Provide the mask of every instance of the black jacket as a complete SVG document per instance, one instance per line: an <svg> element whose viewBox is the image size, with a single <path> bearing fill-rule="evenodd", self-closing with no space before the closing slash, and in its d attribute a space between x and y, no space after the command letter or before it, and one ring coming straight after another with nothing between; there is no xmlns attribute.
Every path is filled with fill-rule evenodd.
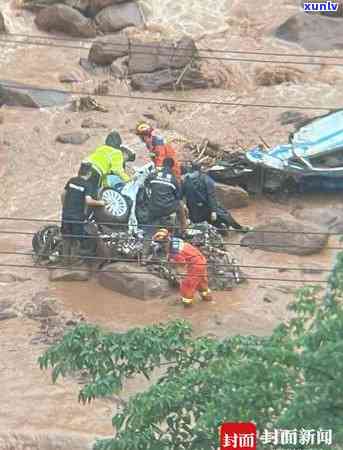
<svg viewBox="0 0 343 450"><path fill-rule="evenodd" d="M175 213L178 208L180 197L180 187L174 175L167 169L164 169L156 173L150 181L151 194L150 205L149 209L151 216L158 218L159 217L163 217Z"/></svg>
<svg viewBox="0 0 343 450"><path fill-rule="evenodd" d="M187 206L189 211L203 209L206 215L214 211L216 212L218 208L218 204L216 199L215 184L214 180L207 175L198 171L186 175L182 187L182 197L185 197Z"/></svg>

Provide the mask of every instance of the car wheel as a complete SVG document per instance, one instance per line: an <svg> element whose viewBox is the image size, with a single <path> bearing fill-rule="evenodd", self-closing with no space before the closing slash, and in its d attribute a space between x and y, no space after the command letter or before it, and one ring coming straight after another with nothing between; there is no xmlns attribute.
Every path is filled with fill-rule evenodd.
<svg viewBox="0 0 343 450"><path fill-rule="evenodd" d="M96 217L99 222L108 223L127 223L130 212L131 205L130 204L130 200L124 196L119 192L111 188L106 188L99 194L99 199L104 200L106 204L104 208L96 208L95 211Z"/></svg>

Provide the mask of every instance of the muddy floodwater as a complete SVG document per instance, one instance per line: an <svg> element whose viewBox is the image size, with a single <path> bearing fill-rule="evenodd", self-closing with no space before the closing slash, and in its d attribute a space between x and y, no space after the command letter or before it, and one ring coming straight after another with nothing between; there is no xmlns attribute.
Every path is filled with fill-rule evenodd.
<svg viewBox="0 0 343 450"><path fill-rule="evenodd" d="M219 56L232 57L230 50L254 52L263 50L280 54L277 64L215 60L204 61L203 72L213 74L218 83L213 88L179 93L169 92L147 95L148 99L134 100L126 82L111 79L105 69L95 76L81 69L80 58L87 58L89 43L74 41L80 48L69 49L25 44L28 36L50 36L36 28L33 14L20 8L20 0L0 0L0 7L10 34L0 40L0 79L19 81L45 87L92 93L101 81L108 81L111 94L119 94L129 98L102 97L98 99L108 112L75 112L68 108L37 109L2 106L0 112L0 216L28 220L0 221L0 308L10 306L16 314L9 320L0 320L0 379L2 391L0 413L0 450L24 450L86 449L96 436L108 436L112 431L110 418L117 410L119 399L113 398L84 407L77 402L80 380L68 379L53 385L49 373L39 369L37 359L48 347L51 340L49 323L57 319L54 315L45 322L34 316L36 302L43 298L59 306L57 318L82 318L116 332L175 319L186 319L193 325L195 335L206 335L221 338L235 334L269 335L277 324L289 317L287 306L294 298L297 288L309 283L325 281L340 243L338 236L331 236L327 245L321 252L310 256L299 256L253 250L239 246L241 235L234 233L227 238L229 250L237 259L248 280L231 291L214 293L214 304L197 302L192 309L183 309L177 291L162 300L139 301L102 288L95 278L87 282L49 282L47 271L33 266L31 237L43 224L60 218L60 194L67 180L77 172L81 160L102 143L112 129L119 130L126 144L139 145L132 129L139 119L151 117L163 133L199 143L205 138L219 143L229 150L248 149L264 140L270 146L288 142L288 134L294 130L294 123L285 123L283 113L295 112L293 105L334 108L343 105L343 80L341 68L293 65L290 58L282 57L283 53L308 54L303 48L274 38L273 30L300 10L299 0L287 0L259 2L255 0L140 0L147 21L146 36L153 39L178 37L185 34L194 38L199 48L210 48L223 51ZM252 197L248 207L230 211L241 224L253 226L272 218L291 218L295 209L340 207L343 193L295 196L284 200ZM86 118L102 123L104 128L87 129L88 140L81 145L61 144L55 141L58 134L86 130L80 126ZM273 79L279 63L289 69L287 81L257 84L257 68L266 72L265 80ZM125 387L124 398L148 386L140 379L133 379ZM195 103L173 103L173 107L167 108L168 102L154 101L154 97L175 96ZM59 77L67 73L75 76L78 82L71 85L62 84ZM320 113L315 109L301 112L305 119ZM23 432L23 444L8 437ZM139 164L148 157L141 148L137 160ZM256 105L275 105L271 108L256 107ZM225 107L210 103L228 103Z"/></svg>

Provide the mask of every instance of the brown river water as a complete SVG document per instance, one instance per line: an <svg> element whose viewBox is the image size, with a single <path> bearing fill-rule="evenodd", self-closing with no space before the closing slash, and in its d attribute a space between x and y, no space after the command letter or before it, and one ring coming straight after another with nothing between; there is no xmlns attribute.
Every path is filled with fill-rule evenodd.
<svg viewBox="0 0 343 450"><path fill-rule="evenodd" d="M237 333L264 335L271 333L276 324L288 317L287 304L293 299L295 289L303 284L298 280L324 280L326 273L316 274L275 270L242 269L248 277L277 278L283 281L251 280L230 292L216 292L213 305L198 303L193 308L185 310L178 302L176 293L163 300L141 301L116 294L103 288L94 280L83 283L48 283L46 272L29 268L2 268L1 272L7 272L31 279L23 283L0 283L0 300L23 304L40 292L56 297L65 311L80 313L89 320L113 331L124 331L130 328L182 318L191 321L196 335L208 335L220 338ZM111 128L118 128L128 143L137 143L130 130L143 113L149 113L164 121L165 117L157 103L121 101L105 98L100 101L111 110L106 114L90 113L80 114L62 110L47 110L37 111L4 107L0 111L5 121L0 126L0 205L5 217L57 219L60 211L59 194L66 181L76 170L80 161L91 149L103 142L104 137ZM41 372L37 364L37 357L47 348L42 344L31 345L31 341L39 332L39 323L26 318L0 321L0 380L2 388L0 412L0 450L24 450L23 441L34 450L71 449L87 448L95 435L103 436L111 433L110 418L117 406L113 400L99 401L85 407L76 403L79 386L74 380L59 381L56 386L52 385L49 373ZM298 2L294 0L259 2L251 0L246 2L222 0L141 0L152 28L160 27L168 34L186 33L194 36L202 46L222 48L295 50L270 37L270 30L298 10ZM278 117L281 111L240 108L224 109L207 105L178 106L168 119L171 129L190 137L210 135L230 145L238 139L245 148L256 142L257 134L261 135L272 145L285 140L292 127L281 127ZM78 59L87 55L86 51L3 45L0 54L0 77L49 86L61 87L58 78L61 73L73 71L80 74L85 90L95 84L78 66ZM244 83L238 83L236 90L222 89L184 94L186 98L235 101L242 99L259 103L302 104L335 104L343 101L341 85L333 86L324 82L291 84L249 90ZM272 217L288 216L297 207L333 207L341 204L341 195L322 195L292 198L283 203L273 202L264 198L252 199L249 207L232 211L242 224L254 225ZM316 255L304 257L250 250L236 246L231 249L243 265L330 269L335 252L327 249ZM81 121L86 117L92 117L107 124L107 130L92 131L89 141L80 146L58 146L54 140L58 133L79 130ZM0 8L4 13L11 33L43 34L34 28L32 15L17 8L14 1L0 0ZM0 235L0 252L31 252L31 235L4 235ZM41 224L30 222L0 222L0 230L35 232ZM1 254L2 264L32 265L30 256ZM124 397L145 388L146 384L138 378L127 383ZM127 93L127 86L113 84L115 93ZM250 76L250 68L242 64L241 71ZM274 299L270 304L263 300L268 293ZM13 442L13 433L22 434ZM231 241L238 243L239 237L234 235ZM338 244L332 237L329 245Z"/></svg>

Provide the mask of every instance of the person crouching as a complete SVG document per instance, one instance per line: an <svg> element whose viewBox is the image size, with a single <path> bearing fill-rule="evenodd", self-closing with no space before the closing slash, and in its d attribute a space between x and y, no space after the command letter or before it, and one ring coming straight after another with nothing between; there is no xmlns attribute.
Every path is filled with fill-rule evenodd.
<svg viewBox="0 0 343 450"><path fill-rule="evenodd" d="M168 261L176 264L177 272L181 271L185 275L182 279L180 286L181 300L185 307L193 304L196 293L199 291L202 301L213 301L209 287L208 280L207 261L205 256L195 247L179 238L173 237L167 229L161 229L153 235L153 241L158 242L163 245L163 249Z"/></svg>

